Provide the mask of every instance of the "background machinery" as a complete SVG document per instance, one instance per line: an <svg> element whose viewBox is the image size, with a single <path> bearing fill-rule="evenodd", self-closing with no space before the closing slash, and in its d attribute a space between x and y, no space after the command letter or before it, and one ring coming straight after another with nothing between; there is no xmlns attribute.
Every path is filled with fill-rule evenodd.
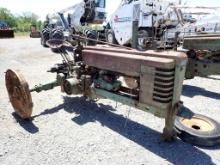
<svg viewBox="0 0 220 165"><path fill-rule="evenodd" d="M33 23L30 27L30 32L31 30L30 35L30 37L33 38L40 38L41 36L41 34L39 30L37 30L37 26L34 24Z"/></svg>
<svg viewBox="0 0 220 165"><path fill-rule="evenodd" d="M219 75L220 73L220 34L218 35L204 35L200 34L202 35L196 35L192 36L184 37L183 47L188 56L188 64L185 78L190 79L194 78L194 76L200 76L205 77L211 75Z"/></svg>
<svg viewBox="0 0 220 165"><path fill-rule="evenodd" d="M188 64L186 72L186 78L189 79L194 78L194 76L200 76L205 77L211 75L220 75L220 25L219 8L199 7L196 8L188 7L189 8L188 12L192 15L197 15L197 21L185 29L182 36L183 42L182 46L183 50L180 47L179 51L185 51L188 56ZM189 10L194 10L192 11Z"/></svg>
<svg viewBox="0 0 220 165"><path fill-rule="evenodd" d="M0 38L14 38L14 30L10 29L6 22L0 20Z"/></svg>
<svg viewBox="0 0 220 165"><path fill-rule="evenodd" d="M65 18L64 17L63 13L55 13L53 14L47 15L44 27L41 33L41 44L46 47L47 47L46 42L50 39L62 39L66 38L67 39L69 38L70 30L67 22Z"/></svg>
<svg viewBox="0 0 220 165"><path fill-rule="evenodd" d="M183 24L182 19L181 11L174 7L182 3L178 0L174 0L170 1L166 0L123 0L120 5L117 9L112 15L108 25L108 30L106 36L107 41L113 43L117 43L121 45L126 45L133 44L133 47L141 49L145 49L151 47L153 42L159 47L172 47L174 42L175 33L171 33L168 37L168 31L172 31ZM137 43L132 43L137 37Z"/></svg>
<svg viewBox="0 0 220 165"><path fill-rule="evenodd" d="M46 21L45 23L45 27L42 31L41 37L41 41L42 45L46 46L46 41L50 39L65 39L71 42L72 42L73 38L72 39L71 34L80 34L90 38L97 39L98 35L96 31L92 30L91 26L87 26L90 24L101 24L105 21L106 17L105 6L105 0L84 0L84 1L71 7L62 10L53 14L47 15ZM92 41L89 42L92 43Z"/></svg>

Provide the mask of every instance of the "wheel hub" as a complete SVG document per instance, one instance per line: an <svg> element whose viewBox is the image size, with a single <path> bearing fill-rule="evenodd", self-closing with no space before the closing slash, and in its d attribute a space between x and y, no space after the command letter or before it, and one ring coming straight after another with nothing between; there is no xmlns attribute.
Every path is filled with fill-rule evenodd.
<svg viewBox="0 0 220 165"><path fill-rule="evenodd" d="M214 130L214 128L215 128L213 124L208 121L204 119L194 117L190 119L183 118L181 119L181 123L185 126L196 131L206 132Z"/></svg>

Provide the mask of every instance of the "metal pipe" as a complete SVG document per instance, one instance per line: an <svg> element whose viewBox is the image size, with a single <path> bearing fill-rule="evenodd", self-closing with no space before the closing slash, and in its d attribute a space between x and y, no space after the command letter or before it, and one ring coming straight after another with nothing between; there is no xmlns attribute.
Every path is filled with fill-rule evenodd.
<svg viewBox="0 0 220 165"><path fill-rule="evenodd" d="M31 89L30 88L30 92L35 92L40 93L38 92L50 90L60 85L59 84L57 81L58 80L45 84L42 84L44 85L40 84L35 86Z"/></svg>
<svg viewBox="0 0 220 165"><path fill-rule="evenodd" d="M106 44L112 46L126 49L131 50L133 50L133 48L128 47L115 44L113 44L111 43L98 40L85 37L77 35L73 35L72 33L72 37L78 39L82 39L92 41L98 42L104 44Z"/></svg>

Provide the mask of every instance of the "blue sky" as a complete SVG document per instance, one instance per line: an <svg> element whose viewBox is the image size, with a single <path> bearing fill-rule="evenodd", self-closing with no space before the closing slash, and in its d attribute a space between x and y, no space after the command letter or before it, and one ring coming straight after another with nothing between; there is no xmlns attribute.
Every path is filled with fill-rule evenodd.
<svg viewBox="0 0 220 165"><path fill-rule="evenodd" d="M55 11L58 11L62 9L73 5L77 3L83 1L81 0L65 0L61 1L47 0L32 0L34 1L28 0L4 0L0 0L0 7L5 7L12 11L14 13L21 14L19 13L30 11L35 13L40 16L41 20L42 18L43 20L47 13L51 13ZM216 6L220 7L220 0L184 0L182 1L187 1L187 5L200 6ZM115 11L121 0L106 0L107 2L107 12L110 14Z"/></svg>

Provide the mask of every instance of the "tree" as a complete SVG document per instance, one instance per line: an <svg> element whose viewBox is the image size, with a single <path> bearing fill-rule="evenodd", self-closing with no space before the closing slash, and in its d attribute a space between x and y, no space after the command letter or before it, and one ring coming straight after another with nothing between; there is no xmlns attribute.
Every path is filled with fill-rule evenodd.
<svg viewBox="0 0 220 165"><path fill-rule="evenodd" d="M15 28L16 26L16 18L14 16L8 9L4 8L0 8L0 20L5 21L10 27Z"/></svg>
<svg viewBox="0 0 220 165"><path fill-rule="evenodd" d="M36 29L42 29L43 25L43 22L41 21L37 21L36 27L38 28Z"/></svg>
<svg viewBox="0 0 220 165"><path fill-rule="evenodd" d="M37 20L40 18L34 13L30 12L25 12L20 15L18 15L14 16L8 9L4 8L0 8L0 20L6 22L9 26L10 27L17 31L27 32L30 31L30 27L31 25L35 25L38 29L41 29L42 27L42 22Z"/></svg>
<svg viewBox="0 0 220 165"><path fill-rule="evenodd" d="M17 29L18 31L22 31L25 32L30 31L30 26L32 25L36 25L36 26L38 29L41 25L41 21L38 21L38 16L36 14L29 12L24 12L23 14L16 17L17 21Z"/></svg>

